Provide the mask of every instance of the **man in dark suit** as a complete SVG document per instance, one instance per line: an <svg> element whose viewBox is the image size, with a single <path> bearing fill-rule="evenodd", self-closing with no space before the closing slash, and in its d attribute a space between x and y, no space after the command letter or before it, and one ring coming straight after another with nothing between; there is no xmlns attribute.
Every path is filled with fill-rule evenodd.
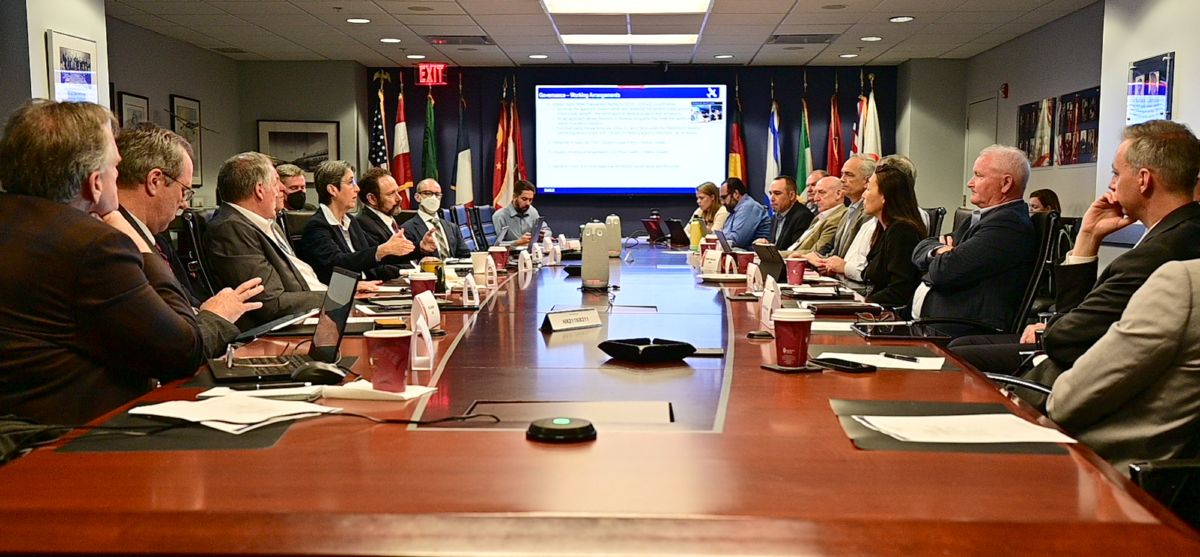
<svg viewBox="0 0 1200 557"><path fill-rule="evenodd" d="M424 179L416 185L415 200L418 204L418 215L404 223L403 228L409 237L423 237L431 233L436 245L436 253L439 258L470 258L470 252L457 226L438 215L443 194L439 183L433 179Z"/></svg>
<svg viewBox="0 0 1200 557"><path fill-rule="evenodd" d="M112 131L115 120L109 111L91 103L60 103L36 100L25 104L11 117L0 143L0 180L6 191L0 194L0 355L0 413L29 417L45 423L83 424L149 391L153 379L172 379L192 375L203 361L203 346L193 313L168 268L116 210L118 202L116 182L119 157Z"/></svg>
<svg viewBox="0 0 1200 557"><path fill-rule="evenodd" d="M319 209L307 223L297 251L300 258L311 265L323 283L328 283L334 266L363 273L370 280L388 280L399 276L399 270L393 265L384 262L384 258L396 258L400 261L409 261L423 256L403 232L394 234L383 244L371 245L356 220L348 213L356 207L359 190L352 167L345 161L324 161L313 174L320 204ZM422 244L432 248L432 238L428 238L429 244Z"/></svg>
<svg viewBox="0 0 1200 557"><path fill-rule="evenodd" d="M1200 207L1192 199L1196 176L1200 169L1200 141L1183 124L1160 120L1129 126L1113 160L1113 176L1108 191L1088 208L1081 222L1074 249L1056 270L1056 311L1060 314L1048 325L1029 325L1020 338L963 339L964 346L956 346L954 351L983 370L1010 374L1017 369L1020 349L1035 349L1036 331L1044 329L1043 344L1047 357L1024 377L1049 386L1085 352L1119 319L1131 296L1166 261L1200 259ZM1118 257L1096 278L1098 269L1097 256L1103 238L1138 221L1149 229L1135 247ZM1042 403L1043 397L1029 396L1030 402Z"/></svg>
<svg viewBox="0 0 1200 557"><path fill-rule="evenodd" d="M770 243L783 249L793 244L809 226L814 218L814 213L798 201L797 184L794 178L790 176L782 175L777 177L769 184L767 193L772 207L775 213L771 222L771 229L768 238L755 240L755 243L762 244Z"/></svg>
<svg viewBox="0 0 1200 557"><path fill-rule="evenodd" d="M283 233L274 222L276 204L283 192L276 170L267 156L253 151L234 155L223 163L217 178L218 193L224 201L208 225L206 240L210 265L215 281L224 286L237 286L254 277L262 277L264 291L251 300L264 304L260 309L248 312L237 324L244 329L287 315L317 308L323 300L325 287L311 267L296 256Z"/></svg>
<svg viewBox="0 0 1200 557"><path fill-rule="evenodd" d="M121 214L139 235L173 270L177 279L186 275L172 249L169 240L163 234L178 212L185 208L192 195L192 150L185 138L173 132L148 123L121 131L116 145L122 155L117 182ZM239 285L237 289L226 288L202 302L180 282L181 291L189 295L190 306L199 307L196 318L204 342L205 352L209 357L219 356L240 332L234 324L246 311L258 309L262 304L245 301L262 291L260 278L255 277Z"/></svg>
<svg viewBox="0 0 1200 557"><path fill-rule="evenodd" d="M983 150L974 163L973 176L968 185L972 192L970 202L980 208L951 235L923 240L913 251L913 262L923 273L922 282L914 296L912 314L919 318L962 318L976 320L1003 330L1010 325L1031 275L1037 251L1037 237L1022 195L1030 174L1030 165L1024 152L1011 147L994 145ZM937 327L951 334L963 332L959 327L941 325Z"/></svg>
<svg viewBox="0 0 1200 557"><path fill-rule="evenodd" d="M401 207L401 196L400 189L395 180L386 169L374 167L366 170L358 179L360 208L356 218L370 245L379 245L385 243L396 233L400 231L401 224L395 219Z"/></svg>

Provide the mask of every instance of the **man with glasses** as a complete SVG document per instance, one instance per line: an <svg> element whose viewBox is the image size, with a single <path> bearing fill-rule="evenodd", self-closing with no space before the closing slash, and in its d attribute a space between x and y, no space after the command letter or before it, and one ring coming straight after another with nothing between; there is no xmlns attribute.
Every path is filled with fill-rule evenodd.
<svg viewBox="0 0 1200 557"><path fill-rule="evenodd" d="M429 178L417 183L415 200L419 205L417 218L411 219L404 224L403 229L409 237L423 237L431 233L436 243L438 258L470 258L470 252L457 226L439 216L439 211L442 199L442 189L436 180Z"/></svg>
<svg viewBox="0 0 1200 557"><path fill-rule="evenodd" d="M731 177L720 186L720 200L730 214L726 221L723 231L727 240L732 246L749 250L755 239L770 237L771 221L766 208L751 197L743 181L735 177Z"/></svg>
<svg viewBox="0 0 1200 557"><path fill-rule="evenodd" d="M425 253L436 253L436 244L431 234L421 239L422 251L417 251L415 246L402 231L393 235L385 242L376 246L371 245L358 222L349 213L357 207L359 190L353 169L347 161L325 161L319 166L314 175L320 207L306 225L297 252L301 259L311 265L321 282L328 284L334 266L364 273L367 279L386 280L398 277L400 271L394 266L384 262L384 258L399 258L391 260L406 261L419 258Z"/></svg>
<svg viewBox="0 0 1200 557"><path fill-rule="evenodd" d="M495 212L492 218L496 233L507 230L506 234L497 237L497 242L510 242L515 246L528 245L532 239L533 227L539 217L538 211L532 205L536 191L535 185L526 180L518 180L513 187L513 198L511 203L506 207Z"/></svg>
<svg viewBox="0 0 1200 557"><path fill-rule="evenodd" d="M121 132L117 139L117 147L122 156L118 165L117 192L120 204L119 211L146 244L170 266L193 308L199 307L196 317L207 355L215 356L225 351L225 346L240 333L234 324L246 311L258 309L261 304L246 301L262 291L260 278L251 278L234 289L226 288L213 295L195 290L186 269L177 256L165 232L172 220L188 207L195 190L190 185L193 173L192 150L186 139L172 131L147 123Z"/></svg>
<svg viewBox="0 0 1200 557"><path fill-rule="evenodd" d="M379 245L388 241L395 233L399 232L403 221L399 218L402 205L402 200L399 185L386 168L372 167L363 172L358 181L360 207L356 218L368 240L369 245Z"/></svg>

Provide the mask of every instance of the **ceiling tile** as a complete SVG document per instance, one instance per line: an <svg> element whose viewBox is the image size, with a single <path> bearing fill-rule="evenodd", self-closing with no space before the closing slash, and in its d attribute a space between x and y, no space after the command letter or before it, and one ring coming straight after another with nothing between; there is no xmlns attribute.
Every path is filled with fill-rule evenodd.
<svg viewBox="0 0 1200 557"><path fill-rule="evenodd" d="M204 2L200 2L188 0L122 0L122 3L139 10L160 15L171 14L177 15L192 14L222 14L221 10Z"/></svg>
<svg viewBox="0 0 1200 557"><path fill-rule="evenodd" d="M414 15L396 14L395 18L404 24L411 26L454 26L475 25L476 21L468 15Z"/></svg>
<svg viewBox="0 0 1200 557"><path fill-rule="evenodd" d="M145 15L145 12L139 9L123 3L113 0L106 0L105 5L105 15L115 17L119 19L123 16L136 15Z"/></svg>
<svg viewBox="0 0 1200 557"><path fill-rule="evenodd" d="M774 30L774 34L784 35L799 34L832 34L839 35L850 29L851 25L841 24L784 24L779 26Z"/></svg>
<svg viewBox="0 0 1200 557"><path fill-rule="evenodd" d="M458 0L458 4L469 13L482 15L495 14L545 14L539 0Z"/></svg>
<svg viewBox="0 0 1200 557"><path fill-rule="evenodd" d="M289 2L283 0L263 1L234 1L208 0L208 4L226 13L237 15L252 15L275 14L280 15L305 13L302 9Z"/></svg>
<svg viewBox="0 0 1200 557"><path fill-rule="evenodd" d="M484 35L484 32L478 26L472 25L467 25L459 26L449 25L447 26L410 26L411 30L421 36L443 35L458 36L471 36Z"/></svg>
<svg viewBox="0 0 1200 557"><path fill-rule="evenodd" d="M176 24L193 27L206 26L234 26L247 24L247 22L239 17L227 14L205 14L201 15L193 14L162 14L163 18Z"/></svg>
<svg viewBox="0 0 1200 557"><path fill-rule="evenodd" d="M788 12L794 4L794 0L715 0L711 13L742 13L755 14L774 13L783 14Z"/></svg>
<svg viewBox="0 0 1200 557"><path fill-rule="evenodd" d="M962 4L964 0L882 0L873 11L889 13L893 16L917 13L950 11ZM987 0L992 3L1000 3L993 0Z"/></svg>
<svg viewBox="0 0 1200 557"><path fill-rule="evenodd" d="M990 11L997 10L1025 12L1042 6L1047 3L1046 0L1004 0L999 2L995 0L966 0L954 9L958 11Z"/></svg>
<svg viewBox="0 0 1200 557"><path fill-rule="evenodd" d="M1001 24L1009 22L1023 14L1021 12L1007 11L990 11L964 12L954 11L942 15L936 22L941 24L966 23L988 23Z"/></svg>
<svg viewBox="0 0 1200 557"><path fill-rule="evenodd" d="M399 1L391 0L376 0L377 4L386 11L398 17L408 15L462 15L466 13L457 3L451 0L447 1L430 1L408 0Z"/></svg>

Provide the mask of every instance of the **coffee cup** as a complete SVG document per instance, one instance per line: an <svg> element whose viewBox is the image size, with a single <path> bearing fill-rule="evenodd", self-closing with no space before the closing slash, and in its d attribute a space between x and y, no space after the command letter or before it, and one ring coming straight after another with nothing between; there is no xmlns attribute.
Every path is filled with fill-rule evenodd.
<svg viewBox="0 0 1200 557"><path fill-rule="evenodd" d="M486 261L489 256L488 252L471 252L471 258L472 270L473 274L481 275L486 273Z"/></svg>
<svg viewBox="0 0 1200 557"><path fill-rule="evenodd" d="M776 360L777 365L790 368L797 368L804 367L807 363L809 342L814 315L810 310L793 308L781 308L772 312L775 334Z"/></svg>
<svg viewBox="0 0 1200 557"><path fill-rule="evenodd" d="M488 253L494 261L497 268L502 270L508 265L509 253L507 248L503 246L493 246L489 248Z"/></svg>
<svg viewBox="0 0 1200 557"><path fill-rule="evenodd" d="M373 371L370 379L375 390L394 392L404 392L407 384L410 366L412 332L407 330L379 329L365 332L369 367Z"/></svg>
<svg viewBox="0 0 1200 557"><path fill-rule="evenodd" d="M433 273L421 272L409 275L409 280L412 293L414 297L426 291L435 291L437 280L437 275Z"/></svg>
<svg viewBox="0 0 1200 557"><path fill-rule="evenodd" d="M754 252L734 252L733 255L734 256L737 268L737 273L742 274L746 274L748 269L749 264L753 261L756 255Z"/></svg>
<svg viewBox="0 0 1200 557"><path fill-rule="evenodd" d="M801 259L787 259L785 261L787 274L787 284L795 285L799 285L803 284L803 279L806 266L806 261Z"/></svg>

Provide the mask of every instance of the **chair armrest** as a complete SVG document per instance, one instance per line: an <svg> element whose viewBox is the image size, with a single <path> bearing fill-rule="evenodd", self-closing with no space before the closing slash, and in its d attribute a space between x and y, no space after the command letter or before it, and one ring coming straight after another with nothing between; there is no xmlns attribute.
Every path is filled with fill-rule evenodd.
<svg viewBox="0 0 1200 557"><path fill-rule="evenodd" d="M1025 388L1047 396L1051 394L1051 389L1044 385L1009 375L989 373L984 373L984 376L993 382Z"/></svg>
<svg viewBox="0 0 1200 557"><path fill-rule="evenodd" d="M979 332L972 331L973 334L1002 334L1007 331L982 322L974 320L962 318L942 317L944 318L924 318L914 321L914 324L928 325L945 324L951 324L962 325L972 327Z"/></svg>

